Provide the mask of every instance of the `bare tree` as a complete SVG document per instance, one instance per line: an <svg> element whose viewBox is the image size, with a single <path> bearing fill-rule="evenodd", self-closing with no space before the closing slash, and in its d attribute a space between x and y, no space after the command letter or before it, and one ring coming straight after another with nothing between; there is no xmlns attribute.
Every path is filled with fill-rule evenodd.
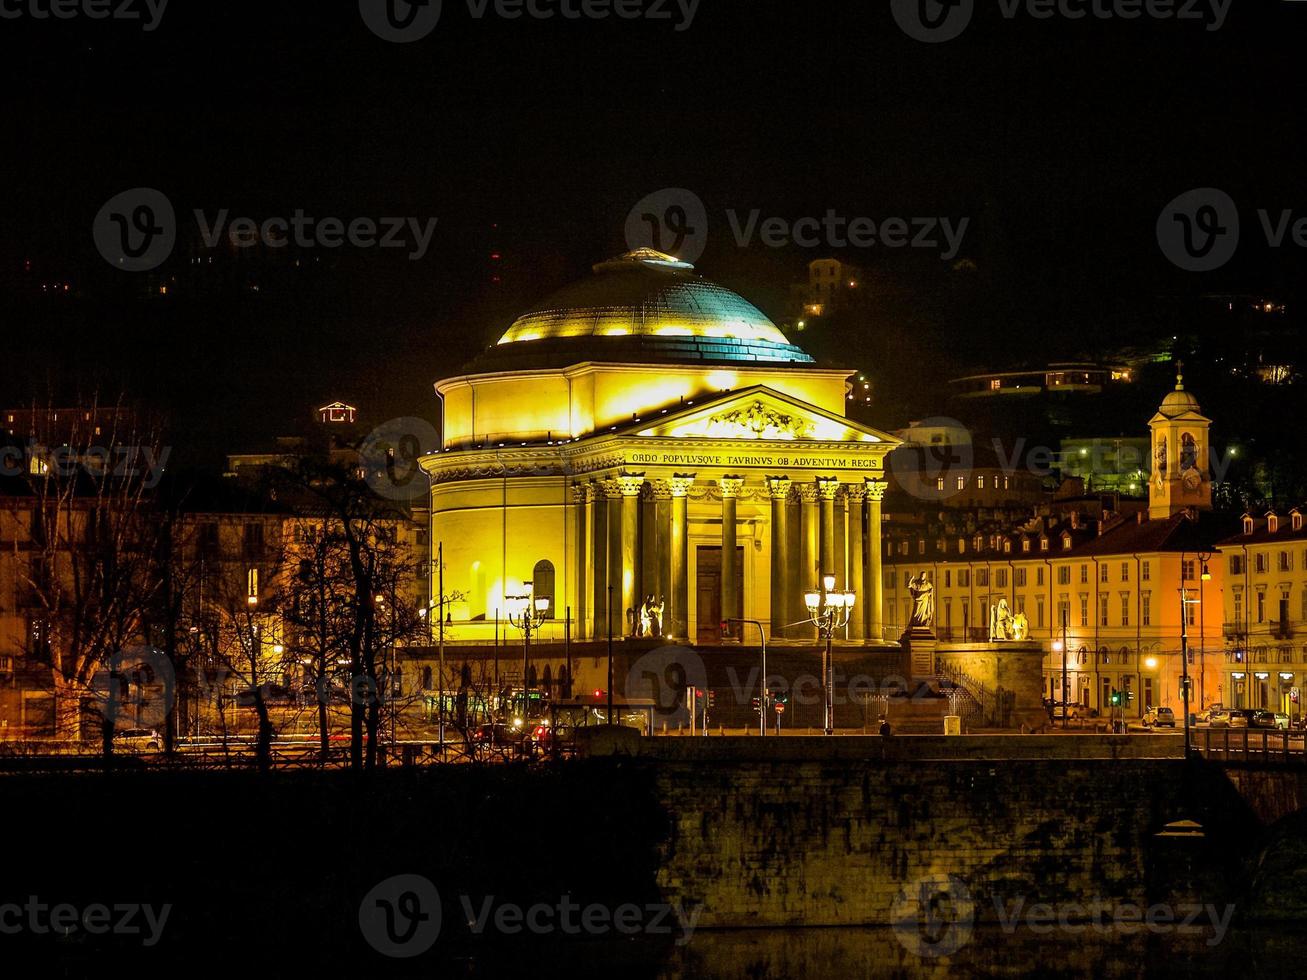
<svg viewBox="0 0 1307 980"><path fill-rule="evenodd" d="M98 715L103 752L111 757L125 671L131 673L131 651L141 646L144 613L158 584L152 570L158 526L152 515L152 495L167 457L155 430L136 425L136 415L120 404L105 408L93 402L74 411L32 407L30 440L24 451L25 495L5 501L16 524L26 523L26 554L20 554L17 534L14 543L24 603L30 611L28 654L47 669L54 698L54 725L57 738L82 739L88 717Z"/></svg>

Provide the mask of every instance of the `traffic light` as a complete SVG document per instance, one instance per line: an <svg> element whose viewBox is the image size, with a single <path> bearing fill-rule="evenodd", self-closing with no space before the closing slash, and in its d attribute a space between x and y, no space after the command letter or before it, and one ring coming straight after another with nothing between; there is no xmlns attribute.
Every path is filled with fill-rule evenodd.
<svg viewBox="0 0 1307 980"><path fill-rule="evenodd" d="M1109 702L1112 707L1119 707L1122 703L1122 697L1121 692L1115 689L1111 690Z"/></svg>
<svg viewBox="0 0 1307 980"><path fill-rule="evenodd" d="M751 702L753 711L758 714L762 710L761 703L761 699L758 697L754 697Z"/></svg>
<svg viewBox="0 0 1307 980"><path fill-rule="evenodd" d="M715 707L715 692L710 688L707 693L707 704L709 708Z"/></svg>
<svg viewBox="0 0 1307 980"><path fill-rule="evenodd" d="M1134 700L1135 696L1133 690L1128 690L1125 692L1126 704L1132 704Z"/></svg>

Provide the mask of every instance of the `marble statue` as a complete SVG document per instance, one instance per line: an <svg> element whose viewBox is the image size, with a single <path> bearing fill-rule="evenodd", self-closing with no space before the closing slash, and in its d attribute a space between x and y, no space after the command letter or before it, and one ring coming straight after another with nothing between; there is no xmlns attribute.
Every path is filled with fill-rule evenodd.
<svg viewBox="0 0 1307 980"><path fill-rule="evenodd" d="M908 584L908 590L914 602L914 607L908 628L928 628L933 624L935 608L934 586L930 581L926 572L922 572L910 580Z"/></svg>

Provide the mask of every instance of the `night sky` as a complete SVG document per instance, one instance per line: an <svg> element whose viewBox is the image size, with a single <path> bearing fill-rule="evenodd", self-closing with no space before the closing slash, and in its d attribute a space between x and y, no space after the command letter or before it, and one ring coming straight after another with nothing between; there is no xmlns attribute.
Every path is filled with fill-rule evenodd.
<svg viewBox="0 0 1307 980"><path fill-rule="evenodd" d="M172 415L175 441L197 458L252 446L295 425L313 405L340 396L359 404L369 420L437 412L430 384L496 338L519 309L625 247L623 225L636 200L663 187L688 187L706 203L710 232L698 271L747 294L779 321L789 285L812 258L834 253L865 267L879 291L858 328L838 343L815 339L881 385L877 416L890 426L925 407L931 382L959 370L1082 354L1185 327L1191 300L1202 293L1269 293L1294 310L1304 249L1265 247L1256 208L1304 210L1299 98L1307 4L1236 0L1218 31L1199 21L1004 18L997 2L981 2L961 38L933 45L907 37L884 3L702 0L686 31L667 21L472 18L461 0L448 0L433 34L413 44L389 44L368 31L354 2L170 3L155 31L122 21L0 19L0 71L6 73L0 255L8 368L0 401L73 400L94 387L143 398ZM431 251L415 262L402 250L311 249L263 267L198 280L187 268L194 208L240 216L436 217ZM919 250L737 247L724 214L759 209L763 216L968 216L962 272ZM117 272L96 251L90 230L98 210L116 193L142 185L164 191L179 213L179 246L157 274ZM1238 203L1244 233L1236 258L1214 273L1181 272L1160 253L1154 230L1162 206L1184 190L1213 186ZM154 286L177 275L166 299Z"/></svg>

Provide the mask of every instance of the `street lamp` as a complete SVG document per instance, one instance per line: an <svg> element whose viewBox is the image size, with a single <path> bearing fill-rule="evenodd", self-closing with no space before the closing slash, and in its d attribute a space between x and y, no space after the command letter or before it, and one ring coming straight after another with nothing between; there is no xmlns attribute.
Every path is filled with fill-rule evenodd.
<svg viewBox="0 0 1307 980"><path fill-rule="evenodd" d="M855 592L835 590L836 576L827 573L823 577L820 590L805 591L804 600L809 616L808 621L818 628L819 635L825 642L823 662L824 734L833 735L833 638L835 631L848 625L855 602Z"/></svg>
<svg viewBox="0 0 1307 980"><path fill-rule="evenodd" d="M1200 599L1189 599L1187 587L1183 585L1179 588L1181 603L1181 648L1182 676L1181 680L1183 701L1184 721L1184 748L1185 758L1189 758L1190 744L1190 680L1187 669L1188 657L1188 612L1186 606L1200 604Z"/></svg>
<svg viewBox="0 0 1307 980"><path fill-rule="evenodd" d="M1067 729L1067 706L1069 682L1067 656L1067 610L1063 610L1061 632L1061 639L1053 641L1052 650L1061 654L1061 691L1062 713L1062 728Z"/></svg>
<svg viewBox="0 0 1307 980"><path fill-rule="evenodd" d="M537 631L547 617L549 606L549 599L545 597L534 598L530 593L522 595L505 596L505 604L510 624L523 632L522 694L523 702L521 720L522 725L526 725L528 714L528 685L529 651L532 632Z"/></svg>

